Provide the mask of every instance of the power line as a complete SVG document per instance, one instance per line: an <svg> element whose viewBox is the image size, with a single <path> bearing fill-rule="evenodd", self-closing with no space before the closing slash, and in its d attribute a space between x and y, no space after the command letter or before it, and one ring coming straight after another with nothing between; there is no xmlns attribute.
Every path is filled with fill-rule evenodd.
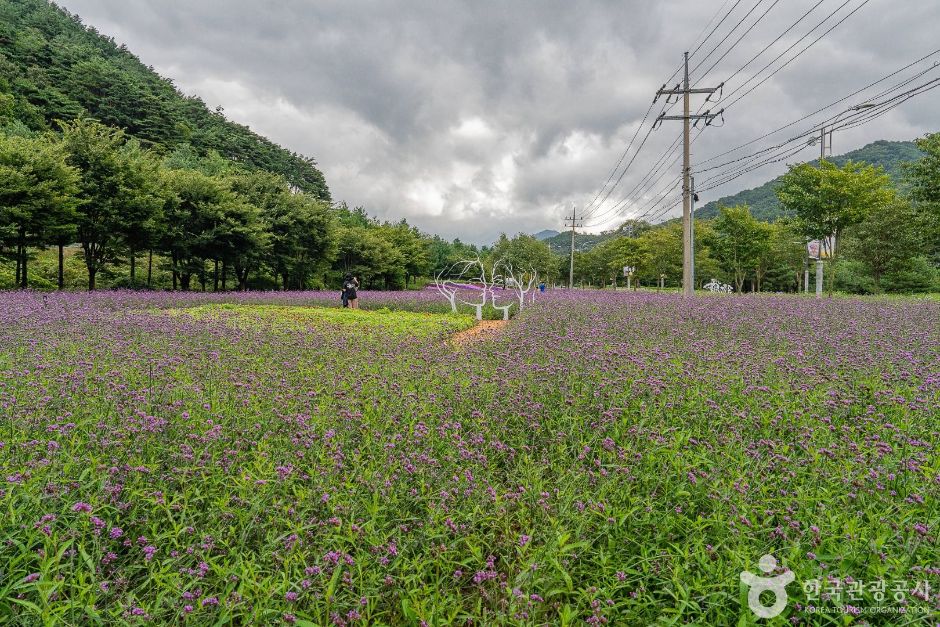
<svg viewBox="0 0 940 627"><path fill-rule="evenodd" d="M649 177L656 175L657 167L655 163L654 166L634 189L624 197L624 199L617 203L612 207L600 214L597 213L599 207L594 208L593 210L586 215L586 219L594 220L594 224L589 225L588 229L601 223L599 219L608 215L609 215L623 206L630 200L633 198L638 189L643 187L643 182ZM755 60L761 56L767 49L783 37L790 32L819 6L826 0L818 0L814 6L804 13L793 23L787 28L770 44L763 49L743 66L737 70L727 79L721 84L723 85L732 79ZM682 137L680 133L677 138L656 163L659 163L667 157L671 151L675 149ZM741 2L737 2L722 20L722 23L737 6ZM715 32L720 25L720 22L703 42L704 43ZM697 114L700 114L704 108L705 104L704 102L697 110ZM702 131L700 130L693 141L697 140ZM710 71L715 66L715 64L708 70ZM667 84L672 80L671 76L668 82L667 80ZM609 197L610 193L609 192L605 198ZM661 116L668 110L664 110ZM677 99L675 104L679 103ZM675 76L676 72L674 72L673 77ZM773 5L769 8L773 9ZM762 15L759 19L763 19ZM737 45L737 41L734 45ZM726 7L727 2L725 4ZM701 44L699 46L700 49ZM612 193L613 188L611 190Z"/></svg>
<svg viewBox="0 0 940 627"><path fill-rule="evenodd" d="M857 106L830 118L820 126L795 137L788 141L750 156L759 156L763 153L769 153L760 160L750 162L714 175L705 182L705 186L699 190L703 192L714 189L767 165L784 161L806 148L806 139L813 137L819 128L828 128L830 132L837 130L854 128L871 122L883 116L911 99L940 87L940 78L936 78L914 88L898 94L883 102L871 107L862 108ZM826 122L837 121L833 126L827 127ZM790 144L797 144L794 149ZM715 165L711 170L720 167Z"/></svg>
<svg viewBox="0 0 940 627"><path fill-rule="evenodd" d="M715 26L706 38L690 53L689 52L689 56L693 56L698 53L698 52L704 44L727 19L742 1L743 0L737 0L733 6L729 10L721 20Z"/></svg>
<svg viewBox="0 0 940 627"><path fill-rule="evenodd" d="M666 160L682 139L682 134L680 133L672 145L660 157L654 164L650 171L628 193L623 199L616 203L600 214L595 213L590 218L592 222L587 228L591 228L600 224L605 217L616 211L632 198L642 193L650 187L655 186L669 170L662 170L666 165ZM664 172L657 179L652 180L660 171ZM670 165L674 165L679 160L678 159Z"/></svg>
<svg viewBox="0 0 940 627"><path fill-rule="evenodd" d="M703 164L733 153L743 148L747 147L795 125L811 117L843 102L895 76L921 62L940 53L940 48L915 61L869 84L864 87L802 117L765 134L702 161ZM934 65L904 82L906 84L935 69L938 65ZM871 97L875 100L894 89L892 88L881 94Z"/></svg>
<svg viewBox="0 0 940 627"><path fill-rule="evenodd" d="M785 30L742 66L728 77L725 82L731 82L737 75L743 71L764 54L768 50L794 29L807 17L817 9L826 0L817 0L817 2L805 12Z"/></svg>
<svg viewBox="0 0 940 627"><path fill-rule="evenodd" d="M718 42L712 50L704 57L690 70L690 74L694 75L697 70L714 54L765 0L758 0L751 8L737 23L729 32L725 34L722 40ZM713 68L741 41L781 0L776 0L735 42L709 69ZM707 76L708 70L702 76Z"/></svg>
<svg viewBox="0 0 940 627"><path fill-rule="evenodd" d="M690 185L691 169L691 142L690 137L691 121L704 121L708 124L720 114L692 114L690 110L691 95L696 94L707 94L711 97L719 88L691 88L689 74L689 53L686 51L683 90L660 90L657 95L681 94L683 98L683 114L679 116L671 116L661 115L657 121L675 120L683 122L683 182L682 186L683 194L683 295L689 297L694 295L694 289L692 273L691 246L691 189Z"/></svg>
<svg viewBox="0 0 940 627"><path fill-rule="evenodd" d="M636 153L612 187L608 189L603 199L602 198L598 204L597 200L607 187L628 153L653 107L656 101L655 98L633 136L627 148L621 156L617 163L608 176L604 184L591 201L584 208L582 217L590 220L608 198L612 192L619 184L645 144L649 134L649 132L638 148ZM692 54L694 55L712 36L728 18L743 0L736 0L735 4L726 12L724 16L709 33L695 48ZM713 16L695 39L697 41L708 28L722 12L731 0L725 0L725 2ZM663 85L669 84L682 69L684 64L680 64ZM672 106L668 106L663 109L660 115L665 114ZM759 4L765 0L758 0ZM670 105L667 98L667 105Z"/></svg>
<svg viewBox="0 0 940 627"><path fill-rule="evenodd" d="M634 189L621 200L605 211L600 213L600 209L624 177L626 173L632 165L649 136L648 132L633 158L618 178L616 183L608 189L600 203L592 202L591 209L582 216L592 222L588 228L602 224L606 216L618 211L635 197L636 192L644 189L644 181L649 181L655 176L659 166L655 165ZM861 4L855 8L799 52L730 103L725 109L738 102L768 81L867 4L871 0L864 0ZM739 92L803 41L847 6L853 0L846 0L841 5L815 25L805 34L725 98L731 97ZM826 0L819 0L770 43L731 75L722 85L731 80L750 65L803 21ZM710 73L776 5L780 0L776 0L751 25L720 58L713 63L705 73ZM705 39L694 49L696 53L708 41L740 4L742 0L738 0L711 31ZM736 31L764 0L759 0L729 32L728 36ZM695 66L696 70L721 46L720 42ZM679 142L678 138L656 163L661 163ZM695 142L704 130L704 126L690 142ZM697 115L700 114L705 105L699 107ZM603 188L594 198L596 199L603 192ZM659 117L664 117L666 109ZM616 166L608 181L616 170Z"/></svg>
<svg viewBox="0 0 940 627"><path fill-rule="evenodd" d="M775 0L751 25L703 74L701 78L705 77L735 49L744 39L766 16L774 8L778 5L781 0Z"/></svg>
<svg viewBox="0 0 940 627"><path fill-rule="evenodd" d="M719 173L709 179L704 188L696 188L697 192L709 191L768 165L785 161L802 151L806 146L806 138L814 136L818 129L817 127L779 145L760 151L754 155L772 153L759 160ZM836 120L840 122L829 130L853 128L870 122L884 115L911 99L940 87L940 77L895 95L888 100L871 107L863 108L856 106L827 119L826 122ZM632 215L630 219L641 220L648 217L650 221L655 221L679 205L674 196L669 199L669 185L655 194L653 198ZM910 83L912 79L906 79L890 89L884 91L863 102L869 102L873 99L889 93ZM886 77L869 85L868 88L885 80L898 72L894 72ZM916 73L915 78L924 75L925 71ZM794 147L789 144L800 142ZM909 68L913 63L901 69ZM936 65L928 70L935 69ZM714 170L717 166L708 170Z"/></svg>
<svg viewBox="0 0 940 627"><path fill-rule="evenodd" d="M793 62L827 35L870 2L872 0L863 0L861 4L854 9L796 54L730 103L724 106L726 110L751 93ZM736 93L766 69L772 65L784 55L795 47L852 1L846 0L839 7L802 37L773 60L737 89L727 96L729 98Z"/></svg>
<svg viewBox="0 0 940 627"><path fill-rule="evenodd" d="M629 152L638 135L640 130L648 118L650 113L655 105L655 99L650 105L643 117L633 136L625 149L621 155L617 163L610 173L607 179L602 187L588 205L584 209L584 213L589 213L600 195L610 182Z"/></svg>

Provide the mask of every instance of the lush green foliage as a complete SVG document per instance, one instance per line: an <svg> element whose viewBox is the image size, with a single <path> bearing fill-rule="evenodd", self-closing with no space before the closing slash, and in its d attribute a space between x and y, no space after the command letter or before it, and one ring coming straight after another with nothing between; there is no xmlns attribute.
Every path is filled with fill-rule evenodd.
<svg viewBox="0 0 940 627"><path fill-rule="evenodd" d="M840 167L849 161L881 167L891 178L895 184L903 186L905 181L904 165L918 161L924 156L923 148L912 142L894 142L881 140L874 142L860 149L827 159ZM703 219L712 219L718 216L720 207L745 205L749 206L755 218L762 221L772 222L781 217L794 215L791 211L782 206L775 192L783 177L779 177L760 186L709 202L696 211L696 215ZM811 164L818 165L818 161L812 161Z"/></svg>
<svg viewBox="0 0 940 627"><path fill-rule="evenodd" d="M5 141L0 141L0 257L16 258L17 268L16 284L24 287L28 287L28 248L52 244L73 222L79 178L77 171L67 164L67 154L62 145L47 138L33 139L18 137L12 137Z"/></svg>
<svg viewBox="0 0 940 627"><path fill-rule="evenodd" d="M519 273L534 271L542 281L553 282L559 275L559 267L556 257L552 255L550 246L530 235L520 234L510 240L504 233L494 245L489 253L488 258L491 263L499 261L509 264Z"/></svg>
<svg viewBox="0 0 940 627"><path fill-rule="evenodd" d="M807 239L823 239L826 234L836 234L837 248L827 271L830 293L834 287L856 293L897 292L927 292L940 290L940 194L934 193L940 165L940 142L936 135L918 142L923 158L907 167L907 182L896 190L888 175L877 168L846 160L841 166L825 160L819 167L808 164L795 165L774 187L793 217L770 223L760 221L747 205L721 208L715 220L696 219L695 243L696 286L700 287L713 278L732 284L737 291L801 291L808 264L805 246ZM575 254L576 280L589 285L623 284L619 274L623 266L636 266L637 284L679 286L682 270L682 237L680 221L673 220L655 226L626 224L634 233L605 234L604 240L588 252ZM559 266L567 266L567 257L560 257Z"/></svg>
<svg viewBox="0 0 940 627"><path fill-rule="evenodd" d="M312 159L291 152L274 144L245 127L226 120L221 110L210 111L200 99L181 94L172 83L141 63L131 52L91 28L84 28L78 19L45 0L0 0L0 123L13 121L35 131L54 129L57 121L89 116L120 129L162 153L188 147L203 157L214 152L250 168L278 173L294 186L321 200L329 201L330 194L324 178Z"/></svg>
<svg viewBox="0 0 940 627"><path fill-rule="evenodd" d="M78 242L89 288L94 290L101 275L106 286L191 288L195 279L202 289L225 290L228 286L293 289L337 285L345 273L357 274L366 288L399 289L411 286L461 257L478 254L476 248L427 236L403 221L393 224L374 221L360 208L332 207L317 198L292 188L284 177L270 172L251 170L217 156L203 159L184 151L162 158L119 130L84 118L61 124L61 135L21 136L0 133L0 167L5 175L0 185L0 258L14 261L15 271L8 281L0 271L0 286L76 287L65 266L76 258L64 249ZM58 246L58 270L31 283L27 268L49 246ZM146 279L137 277L137 259L146 253ZM551 260L545 244L534 244Z"/></svg>
<svg viewBox="0 0 940 627"><path fill-rule="evenodd" d="M452 348L446 334L470 324L466 317L309 309L318 293L207 295L188 293L16 293L0 297L0 507L4 540L0 545L0 624L465 624L756 625L738 576L770 552L796 575L784 616L758 624L846 625L856 607L895 607L894 582L904 582L906 617L915 621L940 611L938 452L940 302L906 300L730 296L689 300L662 293L550 293L523 312L496 338ZM421 305L409 292L368 295L373 306ZM840 595L812 601L803 586L813 578ZM889 594L879 602L869 586L886 579ZM848 597L850 580L866 582L858 599ZM811 613L812 605L846 614Z"/></svg>
<svg viewBox="0 0 940 627"><path fill-rule="evenodd" d="M802 164L793 167L783 178L777 192L782 204L795 214L804 233L809 238L822 240L834 234L837 243L846 229L870 218L871 214L882 211L894 198L895 194L888 177L881 170L869 165L848 162L840 167L828 161L823 161L817 166ZM837 247L829 253L834 257L838 251Z"/></svg>
<svg viewBox="0 0 940 627"><path fill-rule="evenodd" d="M925 154L924 158L909 165L907 172L911 188L911 197L919 213L919 226L921 227L928 255L936 265L940 266L940 132L918 140L917 145Z"/></svg>

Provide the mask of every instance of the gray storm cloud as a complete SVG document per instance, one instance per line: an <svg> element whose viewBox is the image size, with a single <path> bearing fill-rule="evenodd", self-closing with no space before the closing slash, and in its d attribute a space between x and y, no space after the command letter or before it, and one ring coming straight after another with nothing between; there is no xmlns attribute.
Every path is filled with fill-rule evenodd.
<svg viewBox="0 0 940 627"><path fill-rule="evenodd" d="M625 148L655 93L720 8L734 6L730 0L610 1L390 1L106 0L64 0L63 5L86 22L121 42L187 92L224 107L227 115L289 148L317 158L336 199L363 206L386 220L404 217L425 230L482 244L500 234L559 227L569 205L590 202ZM940 21L940 2L925 0L870 0L860 11L730 111L724 127L708 130L694 146L695 158L705 158L813 111L937 48L935 30ZM722 37L749 8L770 13L706 76L692 76L700 85L721 83L819 0L744 0L692 61L720 46L699 72L712 65L750 22L729 38ZM835 137L836 153L853 149L875 139L910 139L940 127L930 96L924 96L867 125ZM679 127L667 125L653 133L610 202L634 186L675 138ZM844 1L824 0L810 17L725 87L732 90ZM778 163L711 192L707 200L770 179L786 167ZM865 0L851 0L845 12Z"/></svg>

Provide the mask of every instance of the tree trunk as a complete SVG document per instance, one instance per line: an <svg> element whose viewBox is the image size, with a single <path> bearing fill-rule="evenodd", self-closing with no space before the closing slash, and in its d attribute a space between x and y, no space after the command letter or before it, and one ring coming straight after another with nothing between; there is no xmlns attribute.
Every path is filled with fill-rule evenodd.
<svg viewBox="0 0 940 627"><path fill-rule="evenodd" d="M96 280L97 268L92 265L88 267L88 290L93 292L96 288Z"/></svg>
<svg viewBox="0 0 940 627"><path fill-rule="evenodd" d="M25 245L20 247L22 260L21 265L21 282L20 286L23 290L28 288L28 250Z"/></svg>
<svg viewBox="0 0 940 627"><path fill-rule="evenodd" d="M134 288L136 287L136 252L132 246L130 252L130 271L131 287Z"/></svg>
<svg viewBox="0 0 940 627"><path fill-rule="evenodd" d="M184 273L180 273L180 287L182 291L189 291L192 275L188 271Z"/></svg>
<svg viewBox="0 0 940 627"><path fill-rule="evenodd" d="M178 273L175 269L173 270L172 271L172 290L175 291L177 290L178 274Z"/></svg>
<svg viewBox="0 0 940 627"><path fill-rule="evenodd" d="M837 259L836 250L838 242L841 242L841 230L837 230L833 233L832 240L833 244L832 249L830 252L829 275L828 297L829 295L830 299L833 295L836 260Z"/></svg>
<svg viewBox="0 0 940 627"><path fill-rule="evenodd" d="M213 288L213 292L218 292L219 284L219 263L218 259L215 259L214 262Z"/></svg>
<svg viewBox="0 0 940 627"><path fill-rule="evenodd" d="M289 277L288 273L284 272L282 276L283 282L283 291L287 291L289 287Z"/></svg>
<svg viewBox="0 0 940 627"><path fill-rule="evenodd" d="M148 288L152 287L152 266L153 252L151 248L148 252L148 257L147 280L147 284Z"/></svg>
<svg viewBox="0 0 940 627"><path fill-rule="evenodd" d="M58 245L58 289L63 291L64 287L64 246L61 242Z"/></svg>
<svg viewBox="0 0 940 627"><path fill-rule="evenodd" d="M16 248L15 263L15 275L14 286L16 287L20 285L21 281L22 257L21 248L18 244Z"/></svg>

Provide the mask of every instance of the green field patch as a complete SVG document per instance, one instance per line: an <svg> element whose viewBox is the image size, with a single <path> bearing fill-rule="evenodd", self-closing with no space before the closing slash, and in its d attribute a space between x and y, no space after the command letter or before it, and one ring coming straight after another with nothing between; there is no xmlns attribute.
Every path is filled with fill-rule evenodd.
<svg viewBox="0 0 940 627"><path fill-rule="evenodd" d="M257 328L260 324L265 330L278 329L289 331L318 330L339 332L368 333L375 331L388 334L427 338L455 333L472 327L475 321L471 315L453 314L421 313L383 309L370 311L334 308L272 305L208 304L194 307L164 310L165 314L173 316L185 316L200 320L217 320L226 322L242 328Z"/></svg>

